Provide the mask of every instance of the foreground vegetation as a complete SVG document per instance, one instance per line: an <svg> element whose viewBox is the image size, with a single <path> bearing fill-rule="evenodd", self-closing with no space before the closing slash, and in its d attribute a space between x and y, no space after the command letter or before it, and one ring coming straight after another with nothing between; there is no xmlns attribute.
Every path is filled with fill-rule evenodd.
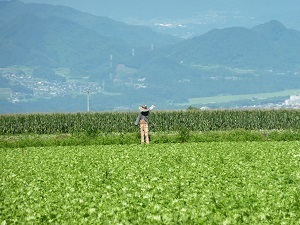
<svg viewBox="0 0 300 225"><path fill-rule="evenodd" d="M150 120L150 135L151 143L168 143L201 142L242 141L293 141L300 140L300 110L283 109L279 110L199 110L194 108L190 108L186 111L155 111L151 113ZM64 113L42 114L20 114L0 115L0 147L9 147L16 148L20 147L57 146L75 146L121 144L134 144L139 143L140 136L139 131L139 127L133 124L138 113L136 112L103 112L99 113Z"/></svg>
<svg viewBox="0 0 300 225"><path fill-rule="evenodd" d="M2 178L0 183L1 195L0 223L7 224L169 224L300 224L300 218L300 171L299 167L300 159L299 142L216 142L173 144L135 145L113 145L58 147L34 147L10 149L0 148L0 155L2 163L1 174Z"/></svg>
<svg viewBox="0 0 300 225"><path fill-rule="evenodd" d="M200 132L207 131L229 131L237 129L254 130L295 130L300 129L300 110L285 109L277 110L197 110L192 108L191 110L183 111L154 111L151 115L150 121L151 125L151 131L156 132L176 132L181 129L187 129L190 131L196 131ZM109 134L114 133L126 133L135 132L136 128L134 122L139 112L101 112L99 113L64 113L42 114L22 114L0 115L0 135L23 134L71 134L86 133L90 134L103 133Z"/></svg>
<svg viewBox="0 0 300 225"><path fill-rule="evenodd" d="M300 196L300 171L299 167L300 159L299 143L300 139L300 110L208 110L202 111L191 108L187 111L153 112L151 116L150 145L139 145L139 128L133 125L137 114L133 112L121 113L32 114L8 115L0 115L0 159L2 163L0 190L0 224L199 224L300 224Z"/></svg>
<svg viewBox="0 0 300 225"><path fill-rule="evenodd" d="M45 134L31 134L9 135L0 135L0 148L16 148L62 146L78 146L101 145L127 145L140 143L140 137L139 128L136 126L136 131L129 133L90 133L68 134L51 134L53 135ZM151 144L174 143L221 142L239 142L254 141L258 142L281 141L300 141L300 130L275 130L255 131L251 131L243 129L238 129L230 131L218 131L196 132L191 132L186 128L182 128L175 132L150 132L150 140Z"/></svg>

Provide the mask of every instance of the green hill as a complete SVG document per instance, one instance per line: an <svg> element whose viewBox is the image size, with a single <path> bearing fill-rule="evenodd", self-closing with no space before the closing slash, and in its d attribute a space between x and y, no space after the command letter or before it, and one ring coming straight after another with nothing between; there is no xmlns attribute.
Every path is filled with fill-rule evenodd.
<svg viewBox="0 0 300 225"><path fill-rule="evenodd" d="M170 54L173 59L177 61L182 61L188 64L224 65L224 66L248 68L278 69L299 68L300 55L298 54L300 49L300 32L285 28L282 24L277 21L270 21L270 22L263 24L252 29L248 29L240 27L234 27L222 29L215 29L201 36L196 37L176 45L169 49Z"/></svg>
<svg viewBox="0 0 300 225"><path fill-rule="evenodd" d="M126 58L131 56L133 48L142 51L146 48L150 49L151 45L157 46L174 43L180 39L166 35L157 33L145 27L131 26L125 24L105 17L97 17L66 7L41 4L25 4L18 1L0 2L0 46L1 50L0 55L0 67L15 65L36 65L34 66L46 65L54 67L69 67L76 66L77 69L86 70L86 67L99 69L99 65L108 65L111 54L115 63L119 63Z"/></svg>
<svg viewBox="0 0 300 225"><path fill-rule="evenodd" d="M214 96L237 95L278 92L290 89L298 89L300 85L299 73L300 65L300 32L288 29L278 21L271 21L252 28L234 27L213 30L203 35L184 40L171 36L155 32L147 27L130 25L104 17L95 16L66 7L43 4L26 4L16 1L0 1L0 80L5 81L0 87L5 89L7 94L11 89L14 103L3 103L9 113L14 107L19 112L23 110L29 111L41 105L44 111L85 110L86 98L81 90L90 89L96 106L94 110L107 110L116 107L130 108L149 100L166 108L172 108L174 103L188 103L188 99ZM55 80L66 81L62 84L44 82L45 74L35 74L39 81L28 78L35 71L47 71L52 71L46 80L51 81ZM15 77L14 73L18 70L27 75L26 82L19 76ZM63 101L70 104L59 104ZM36 83L41 82L40 88ZM61 75L63 79L56 79Z"/></svg>

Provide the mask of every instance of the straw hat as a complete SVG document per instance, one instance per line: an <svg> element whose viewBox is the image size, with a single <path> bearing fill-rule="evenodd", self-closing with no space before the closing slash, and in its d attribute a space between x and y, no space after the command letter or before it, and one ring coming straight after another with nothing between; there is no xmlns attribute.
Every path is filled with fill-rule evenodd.
<svg viewBox="0 0 300 225"><path fill-rule="evenodd" d="M149 110L146 105L142 105L144 106L140 106L139 109L141 112L145 112Z"/></svg>

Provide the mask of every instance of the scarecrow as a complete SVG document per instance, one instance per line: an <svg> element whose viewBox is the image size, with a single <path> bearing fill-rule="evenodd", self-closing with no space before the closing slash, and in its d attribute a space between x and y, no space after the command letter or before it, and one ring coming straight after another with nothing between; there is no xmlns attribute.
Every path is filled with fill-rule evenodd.
<svg viewBox="0 0 300 225"><path fill-rule="evenodd" d="M139 107L140 112L135 122L135 126L136 125L140 124L141 140L141 144L144 144L146 141L146 144L149 144L149 117L150 111L154 109L155 106L153 105L150 106L152 107L147 108L147 106L145 105Z"/></svg>

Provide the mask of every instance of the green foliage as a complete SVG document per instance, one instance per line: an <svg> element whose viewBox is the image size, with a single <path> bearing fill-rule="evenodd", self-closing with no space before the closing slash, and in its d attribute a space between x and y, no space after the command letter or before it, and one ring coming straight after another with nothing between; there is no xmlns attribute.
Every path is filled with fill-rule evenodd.
<svg viewBox="0 0 300 225"><path fill-rule="evenodd" d="M187 109L187 111L193 111L200 110L198 108L191 106L190 105Z"/></svg>
<svg viewBox="0 0 300 225"><path fill-rule="evenodd" d="M183 130L186 128L190 131L227 131L241 129L240 131L245 130L300 130L300 110L283 109L281 110L198 110L176 111L156 111L152 112L150 120L150 132L182 132L184 136L188 132ZM67 133L71 134L84 132L90 135L100 133L130 133L136 131L134 124L137 114L136 112L100 112L98 113L70 113L36 114L8 114L0 115L0 134L62 134Z"/></svg>
<svg viewBox="0 0 300 225"><path fill-rule="evenodd" d="M225 142L219 143L198 143L142 145L113 145L66 147L28 147L12 149L0 148L0 158L2 163L0 187L1 191L0 224L162 224L296 224L300 221L299 210L299 142Z"/></svg>
<svg viewBox="0 0 300 225"><path fill-rule="evenodd" d="M178 130L179 137L179 141L183 143L184 142L188 142L188 141L190 138L190 132L189 128L185 126L181 126L180 128L179 126L179 132Z"/></svg>
<svg viewBox="0 0 300 225"><path fill-rule="evenodd" d="M102 145L127 145L140 143L140 133L136 131L131 133L86 133L86 132L74 134L41 135L39 134L32 135L28 134L16 135L0 135L0 148L36 147L49 146L79 146ZM220 142L256 142L279 141L300 141L300 130L296 131L283 130L279 131L249 131L241 129L230 131L218 131L196 132L192 132L186 129L184 129L178 132L172 132L168 133L162 132L150 132L150 141L152 144L175 143Z"/></svg>

